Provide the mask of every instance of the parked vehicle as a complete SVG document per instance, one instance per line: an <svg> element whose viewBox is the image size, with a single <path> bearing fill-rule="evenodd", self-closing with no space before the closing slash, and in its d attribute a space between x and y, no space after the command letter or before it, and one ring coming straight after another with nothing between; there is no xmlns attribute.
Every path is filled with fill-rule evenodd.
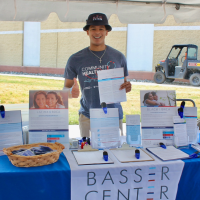
<svg viewBox="0 0 200 200"><path fill-rule="evenodd" d="M161 61L160 62L155 68L154 81L159 84L161 84L166 81L167 82L172 82L176 79L187 79L189 80L191 85L195 86L199 86L200 84L200 60L197 60L198 48L199 47L193 44L182 44L180 45L173 45L166 59Z"/></svg>

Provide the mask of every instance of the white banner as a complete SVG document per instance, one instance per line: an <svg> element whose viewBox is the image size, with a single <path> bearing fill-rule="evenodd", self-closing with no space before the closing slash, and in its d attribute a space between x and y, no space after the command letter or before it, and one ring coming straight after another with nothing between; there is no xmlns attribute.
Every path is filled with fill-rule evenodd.
<svg viewBox="0 0 200 200"><path fill-rule="evenodd" d="M114 164L95 165L78 166L71 151L64 150L64 153L70 165L71 171L71 200L92 200L96 199L109 200L155 200L162 199L175 200L177 191L178 184L181 176L182 171L184 166L184 162L180 160L176 161L164 162L154 157L155 161L144 162L136 163L120 163L112 153L108 149L108 154L114 162Z"/></svg>

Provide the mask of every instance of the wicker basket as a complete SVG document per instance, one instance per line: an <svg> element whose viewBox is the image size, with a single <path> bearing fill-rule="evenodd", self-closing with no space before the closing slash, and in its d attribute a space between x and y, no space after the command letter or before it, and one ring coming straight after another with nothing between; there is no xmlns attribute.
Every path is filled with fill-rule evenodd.
<svg viewBox="0 0 200 200"><path fill-rule="evenodd" d="M47 165L51 164L56 162L59 158L60 153L62 152L65 147L61 144L57 142L55 143L38 143L23 145L15 146L7 148L4 148L3 151L6 154L13 165L19 167L33 167ZM39 145L47 146L54 150L58 150L55 152L40 155L30 156L22 156L13 154L12 151L21 149L22 148L28 149L34 147L39 147Z"/></svg>

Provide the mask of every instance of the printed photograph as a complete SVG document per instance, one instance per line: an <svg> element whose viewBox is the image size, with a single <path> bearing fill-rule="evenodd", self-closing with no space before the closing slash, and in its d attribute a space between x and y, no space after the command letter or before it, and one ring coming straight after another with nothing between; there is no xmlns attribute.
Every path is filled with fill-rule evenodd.
<svg viewBox="0 0 200 200"><path fill-rule="evenodd" d="M68 109L68 91L56 90L35 90L30 90L29 93L29 109Z"/></svg>
<svg viewBox="0 0 200 200"><path fill-rule="evenodd" d="M172 107L176 106L176 95L175 90L153 90L155 91L147 90L141 90L140 93L140 99L141 107Z"/></svg>

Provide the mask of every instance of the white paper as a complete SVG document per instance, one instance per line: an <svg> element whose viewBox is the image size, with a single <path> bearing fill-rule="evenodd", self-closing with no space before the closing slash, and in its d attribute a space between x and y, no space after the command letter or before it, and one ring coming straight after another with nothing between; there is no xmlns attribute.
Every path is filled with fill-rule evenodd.
<svg viewBox="0 0 200 200"><path fill-rule="evenodd" d="M38 142L43 143L43 142L46 143L47 141L47 132L41 132L29 131L29 142L32 143L40 143Z"/></svg>
<svg viewBox="0 0 200 200"><path fill-rule="evenodd" d="M175 116L173 117L174 125L174 142L176 146L184 146L188 145L188 137L187 133L186 122L184 118L180 118L180 116Z"/></svg>
<svg viewBox="0 0 200 200"><path fill-rule="evenodd" d="M193 144L192 147L193 148L200 152L200 145L198 144Z"/></svg>
<svg viewBox="0 0 200 200"><path fill-rule="evenodd" d="M109 108L107 109L108 113L106 115L103 110L104 109L90 109L90 126L91 134L92 146L93 148L102 149L106 148L117 147L120 145L119 132L119 116L118 109L116 108Z"/></svg>
<svg viewBox="0 0 200 200"><path fill-rule="evenodd" d="M113 103L117 103L126 101L126 93L125 89L121 90L119 90L120 86L124 83L124 69L122 68L114 68L116 69L111 69L107 70L97 71L98 77L98 84L100 97L100 101L101 103L104 102L108 104Z"/></svg>
<svg viewBox="0 0 200 200"><path fill-rule="evenodd" d="M63 144L67 149L69 146L69 142L68 119L68 90L49 90L51 91L45 90L39 91L29 91L29 143L48 142L59 142Z"/></svg>
<svg viewBox="0 0 200 200"><path fill-rule="evenodd" d="M176 96L175 91L171 90L143 90L141 91L140 91L141 113L142 138L142 145L146 147L154 147L158 146L159 142L164 142L165 144L172 145L173 141L174 130L173 129L173 116L175 116L177 112L175 98L176 100ZM153 98L152 93L155 92L157 97L157 99Z"/></svg>
<svg viewBox="0 0 200 200"><path fill-rule="evenodd" d="M166 161L169 160L173 160L180 159L189 158L189 155L185 153L178 149L177 149L173 146L167 146L167 148L165 149L161 147L151 147L146 149L148 150L152 153L158 157L162 160Z"/></svg>
<svg viewBox="0 0 200 200"><path fill-rule="evenodd" d="M135 156L135 150L110 150L116 157L119 161L123 163L126 162L134 162L149 161L153 161L153 158L152 158L146 153L141 149L140 150L140 159L137 159Z"/></svg>
<svg viewBox="0 0 200 200"><path fill-rule="evenodd" d="M140 115L126 115L126 136L127 144L137 145L141 145L141 135L140 128L141 130L140 123Z"/></svg>
<svg viewBox="0 0 200 200"><path fill-rule="evenodd" d="M23 144L22 135L22 125L21 116L21 112L20 110L18 111L6 111L5 114L5 118L0 117L0 155L4 155L3 150L2 152L3 148L7 148L13 146L21 145Z"/></svg>
<svg viewBox="0 0 200 200"><path fill-rule="evenodd" d="M185 116L187 130L187 134L189 138L189 142L190 144L194 143L193 144L197 142L197 107L185 107L184 110L184 118Z"/></svg>
<svg viewBox="0 0 200 200"><path fill-rule="evenodd" d="M111 159L108 154L108 161L105 161L103 158L103 150L98 150L100 151L93 151L83 152L73 151L73 153L78 164L79 165L84 165L101 164L109 164L114 163L112 159Z"/></svg>

